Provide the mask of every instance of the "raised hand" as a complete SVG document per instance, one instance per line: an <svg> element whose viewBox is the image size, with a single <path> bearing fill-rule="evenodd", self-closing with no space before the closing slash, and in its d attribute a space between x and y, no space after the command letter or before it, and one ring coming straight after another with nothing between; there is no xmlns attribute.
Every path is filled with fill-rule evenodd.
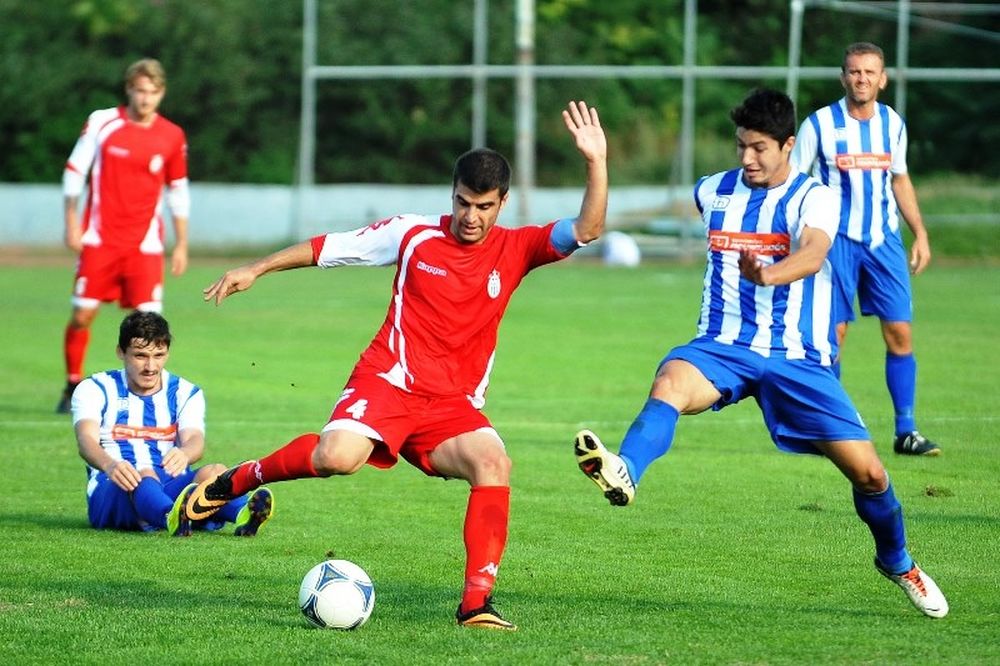
<svg viewBox="0 0 1000 666"><path fill-rule="evenodd" d="M600 124L597 108L588 107L586 103L582 101L568 103L567 108L562 111L562 116L567 127L575 139L576 147L588 161L605 160L607 153L607 144L605 134Z"/></svg>

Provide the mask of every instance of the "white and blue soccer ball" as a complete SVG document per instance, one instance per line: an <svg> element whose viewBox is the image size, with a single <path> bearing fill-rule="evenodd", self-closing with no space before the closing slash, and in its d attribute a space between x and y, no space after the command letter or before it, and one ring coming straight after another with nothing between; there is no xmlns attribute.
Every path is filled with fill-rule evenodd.
<svg viewBox="0 0 1000 666"><path fill-rule="evenodd" d="M321 628L347 630L359 627L367 621L373 610L375 598L374 586L369 576L361 567L347 560L327 560L313 567L305 576L300 587L298 603L303 614L312 625Z"/></svg>

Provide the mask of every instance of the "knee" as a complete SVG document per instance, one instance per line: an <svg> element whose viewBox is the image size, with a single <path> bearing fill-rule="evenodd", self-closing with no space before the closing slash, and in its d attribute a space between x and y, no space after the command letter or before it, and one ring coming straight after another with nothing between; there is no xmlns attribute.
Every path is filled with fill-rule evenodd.
<svg viewBox="0 0 1000 666"><path fill-rule="evenodd" d="M860 469L851 480L855 488L859 491L868 494L873 494L882 492L886 490L888 486L888 476L883 466L877 461L865 467Z"/></svg>
<svg viewBox="0 0 1000 666"><path fill-rule="evenodd" d="M97 309L74 308L70 320L70 326L79 329L85 329L91 326L97 314Z"/></svg>
<svg viewBox="0 0 1000 666"><path fill-rule="evenodd" d="M509 485L510 476L513 464L511 459L503 449L497 448L479 457L475 463L475 477L483 485Z"/></svg>
<svg viewBox="0 0 1000 666"><path fill-rule="evenodd" d="M367 456L361 456L350 448L334 446L321 441L320 445L315 448L312 459L313 466L317 474L324 477L334 475L348 475L353 474L360 470L366 462Z"/></svg>
<svg viewBox="0 0 1000 666"><path fill-rule="evenodd" d="M200 482L207 479L213 478L225 472L227 468L223 464L215 463L213 464L208 464L201 467L196 474L196 480Z"/></svg>

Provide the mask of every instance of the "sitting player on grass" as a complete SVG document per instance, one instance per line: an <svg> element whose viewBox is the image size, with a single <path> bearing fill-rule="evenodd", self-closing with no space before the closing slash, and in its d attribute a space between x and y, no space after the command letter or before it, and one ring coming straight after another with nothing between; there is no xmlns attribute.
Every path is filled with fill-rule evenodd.
<svg viewBox="0 0 1000 666"><path fill-rule="evenodd" d="M207 464L195 470L189 466L202 458L205 445L205 399L200 387L165 370L172 338L167 321L157 313L135 311L125 318L120 327L117 351L124 368L94 374L79 384L72 395L71 408L79 453L88 465L87 497L89 522L96 529L157 531L165 529L173 536L189 536L193 528L218 529L226 522L234 522L236 536L254 536L273 511L274 501L270 490L261 487L249 496L235 497L208 521L192 523L181 509L199 482L212 478L226 469L222 464Z"/></svg>

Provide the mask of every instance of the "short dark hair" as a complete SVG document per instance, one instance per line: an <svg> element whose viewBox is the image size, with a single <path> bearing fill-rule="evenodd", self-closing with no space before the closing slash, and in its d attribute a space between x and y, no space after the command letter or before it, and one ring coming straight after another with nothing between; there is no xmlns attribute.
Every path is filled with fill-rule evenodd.
<svg viewBox="0 0 1000 666"><path fill-rule="evenodd" d="M730 116L737 127L761 132L775 139L782 145L795 133L795 113L793 101L785 94L772 89L759 88L750 92L739 107L732 109Z"/></svg>
<svg viewBox="0 0 1000 666"><path fill-rule="evenodd" d="M848 45L845 49L841 68L844 73L846 70L846 61L849 56L854 55L862 55L869 54L878 55L884 66L885 60L883 49L874 43L868 42L856 42Z"/></svg>
<svg viewBox="0 0 1000 666"><path fill-rule="evenodd" d="M169 348L172 338L168 323L160 314L154 312L134 311L125 317L120 326L118 341L118 347L122 352L126 351L134 338L143 341L148 345L158 346L162 344Z"/></svg>
<svg viewBox="0 0 1000 666"><path fill-rule="evenodd" d="M506 158L498 152L487 148L477 148L469 151L461 155L455 162L453 174L453 189L459 182L478 194L482 194L497 189L502 198L508 191L510 186L511 168Z"/></svg>

